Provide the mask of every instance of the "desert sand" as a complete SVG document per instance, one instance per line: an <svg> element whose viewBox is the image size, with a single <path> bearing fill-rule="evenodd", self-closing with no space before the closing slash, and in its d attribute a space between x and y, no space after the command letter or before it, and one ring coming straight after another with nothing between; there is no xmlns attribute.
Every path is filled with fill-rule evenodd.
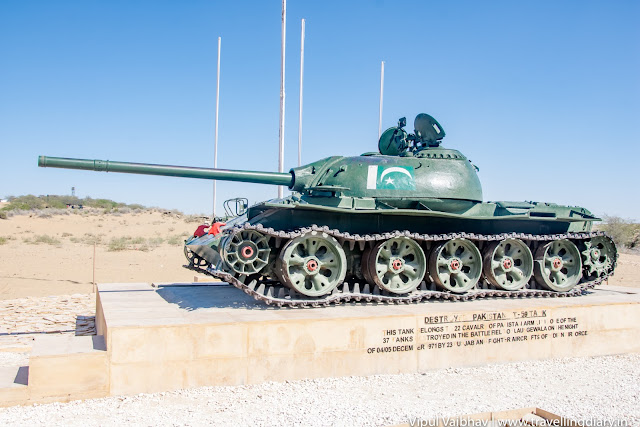
<svg viewBox="0 0 640 427"><path fill-rule="evenodd" d="M35 297L93 292L93 242L96 241L96 282L120 282L193 281L195 273L182 267L186 260L183 253L183 242L197 227L197 223L187 223L181 216L154 211L122 214L97 214L87 211L81 213L75 212L68 215L55 215L48 218L18 214L0 222L0 237L5 243L0 245L0 299L4 300L24 297Z"/></svg>
<svg viewBox="0 0 640 427"><path fill-rule="evenodd" d="M74 211L68 215L56 215L46 218L35 215L17 215L0 221L0 238L6 238L0 248L0 300L82 293L91 293L93 289L93 242L96 241L96 282L190 282L194 280L194 272L184 268L183 240L194 231L198 223L188 222L180 215L155 211L121 214L105 214L87 211L83 212ZM640 255L622 253L615 274L608 282L612 285L640 287Z"/></svg>
<svg viewBox="0 0 640 427"><path fill-rule="evenodd" d="M64 424L85 425L118 425L133 420L138 424L212 424L276 424L290 424L304 419L307 424L317 424L318 419L328 420L326 425L344 422L351 424L397 424L424 412L425 402L436 403L426 407L455 414L537 405L576 419L592 416L614 419L637 420L636 402L633 398L637 384L637 354L596 358L558 359L429 372L420 374L337 378L233 387L211 387L130 397L114 397L61 404L16 407L0 410L0 422L4 424ZM33 341L43 334L95 335L95 298L92 282L93 248L96 241L96 282L191 282L197 274L182 267L185 262L182 241L199 225L176 215L157 212L98 215L74 213L46 218L24 215L0 221L0 344L0 367L28 366ZM640 255L622 254L615 276L609 280L609 284L640 287ZM437 390L468 390L469 396L437 404L438 394L424 397L424 393L433 383L444 384ZM402 393L412 384L416 398L410 406L405 401L390 410L387 396ZM332 396L330 412L314 398L296 406L289 403L301 396ZM370 405L363 405L360 397L372 389L391 390ZM594 394L618 403L605 407L582 405ZM503 394L489 394L496 399L477 399L477 389L508 390L508 401ZM533 382L527 393L521 393L522 385L542 376L556 380ZM576 392L565 399L558 399L556 390L565 390L567 385ZM250 398L238 405L238 396L246 396L249 392ZM347 390L344 396L332 395L337 390ZM185 406L200 410L190 409L185 419ZM247 411L247 402L256 404ZM429 413L429 418L441 415Z"/></svg>

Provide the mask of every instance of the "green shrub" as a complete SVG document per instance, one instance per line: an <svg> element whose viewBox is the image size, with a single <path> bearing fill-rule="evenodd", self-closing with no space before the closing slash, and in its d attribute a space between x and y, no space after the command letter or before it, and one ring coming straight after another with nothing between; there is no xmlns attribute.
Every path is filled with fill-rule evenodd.
<svg viewBox="0 0 640 427"><path fill-rule="evenodd" d="M141 237L122 236L124 237L115 237L111 239L108 245L108 250L112 251L135 250L148 251L155 248L163 243L164 239L158 237L146 239Z"/></svg>
<svg viewBox="0 0 640 427"><path fill-rule="evenodd" d="M118 238L112 238L108 245L108 250L111 251L120 251L127 250L129 246L129 244L130 238L126 237L120 237Z"/></svg>
<svg viewBox="0 0 640 427"><path fill-rule="evenodd" d="M92 208L103 209L106 214L115 209L121 208L132 209L145 209L145 207L139 204L126 205L126 204L107 199L92 199L90 196L83 199L77 197L60 195L43 195L39 196L30 195L9 197L9 205L2 209L7 211L16 210L20 210L24 211L46 209L66 209L68 205L81 205Z"/></svg>
<svg viewBox="0 0 640 427"><path fill-rule="evenodd" d="M5 237L0 236L0 245L3 245L7 243L8 241L9 240Z"/></svg>
<svg viewBox="0 0 640 427"><path fill-rule="evenodd" d="M640 225L616 216L609 216L605 215L603 218L603 223L598 226L598 229L604 231L613 239L617 246L621 248L636 249L640 246Z"/></svg>
<svg viewBox="0 0 640 427"><path fill-rule="evenodd" d="M178 234L170 236L167 238L167 242L169 245L176 246L183 245L185 240L186 240L186 237Z"/></svg>
<svg viewBox="0 0 640 427"><path fill-rule="evenodd" d="M201 224L209 220L208 219L208 218L204 216L200 215L188 215L184 217L184 221L187 223L197 223Z"/></svg>
<svg viewBox="0 0 640 427"><path fill-rule="evenodd" d="M99 235L95 235L91 233L85 233L83 236L83 242L88 245L99 244L102 242L102 237Z"/></svg>
<svg viewBox="0 0 640 427"><path fill-rule="evenodd" d="M151 247L154 248L160 246L163 242L164 244L164 239L161 237L154 237L147 239L147 240L146 244Z"/></svg>
<svg viewBox="0 0 640 427"><path fill-rule="evenodd" d="M31 244L39 244L58 245L62 242L56 238L45 234L43 235L36 235L25 239L25 242Z"/></svg>

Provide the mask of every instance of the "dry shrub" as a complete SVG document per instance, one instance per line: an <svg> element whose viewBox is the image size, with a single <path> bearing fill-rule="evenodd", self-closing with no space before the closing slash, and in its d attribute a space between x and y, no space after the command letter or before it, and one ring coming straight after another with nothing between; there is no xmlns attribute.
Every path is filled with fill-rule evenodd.
<svg viewBox="0 0 640 427"><path fill-rule="evenodd" d="M603 218L604 222L598 226L599 229L606 232L614 241L619 248L636 249L640 248L640 224L615 216L610 216L604 215Z"/></svg>
<svg viewBox="0 0 640 427"><path fill-rule="evenodd" d="M108 251L116 251L133 250L148 251L157 247L164 242L164 239L157 237L147 239L140 237L123 236L121 237L113 237L108 244Z"/></svg>
<svg viewBox="0 0 640 427"><path fill-rule="evenodd" d="M37 235L29 237L23 241L29 244L39 244L58 245L62 242L56 238L45 234L43 235Z"/></svg>
<svg viewBox="0 0 640 427"><path fill-rule="evenodd" d="M209 221L208 217L200 215L188 215L183 218L186 223L197 223L201 224L207 221Z"/></svg>
<svg viewBox="0 0 640 427"><path fill-rule="evenodd" d="M185 236L178 234L174 235L172 235L167 238L167 242L169 245L176 246L183 245L186 238Z"/></svg>

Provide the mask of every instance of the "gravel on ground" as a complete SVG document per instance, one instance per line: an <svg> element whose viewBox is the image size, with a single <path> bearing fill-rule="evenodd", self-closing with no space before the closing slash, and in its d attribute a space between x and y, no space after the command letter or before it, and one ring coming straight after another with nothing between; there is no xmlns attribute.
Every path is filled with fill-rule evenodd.
<svg viewBox="0 0 640 427"><path fill-rule="evenodd" d="M8 300L0 300L0 350L8 348L30 348L36 336L49 333L81 335L95 335L95 294L73 294L42 297L30 297Z"/></svg>
<svg viewBox="0 0 640 427"><path fill-rule="evenodd" d="M640 354L582 358L570 358L437 370L419 374L384 375L293 381L242 386L208 387L170 392L18 407L0 409L0 425L23 425L106 426L127 424L144 425L224 425L379 426L407 423L416 418L426 420L443 417L530 407L537 407L577 421L620 420L631 426L640 426Z"/></svg>

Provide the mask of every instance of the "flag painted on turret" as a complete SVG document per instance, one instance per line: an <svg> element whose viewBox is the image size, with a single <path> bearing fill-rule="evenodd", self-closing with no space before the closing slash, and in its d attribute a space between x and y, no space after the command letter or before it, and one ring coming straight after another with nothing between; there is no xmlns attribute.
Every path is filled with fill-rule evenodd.
<svg viewBox="0 0 640 427"><path fill-rule="evenodd" d="M368 168L367 185L367 189L402 190L415 190L415 185L414 168L410 166L393 166L387 167L376 165L370 165Z"/></svg>

